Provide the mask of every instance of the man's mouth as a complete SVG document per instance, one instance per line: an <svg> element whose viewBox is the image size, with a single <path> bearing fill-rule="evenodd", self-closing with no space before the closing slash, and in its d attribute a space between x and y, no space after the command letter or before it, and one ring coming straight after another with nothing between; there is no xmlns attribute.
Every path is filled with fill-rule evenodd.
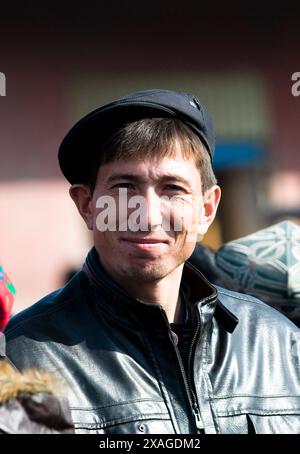
<svg viewBox="0 0 300 454"><path fill-rule="evenodd" d="M120 241L125 243L129 246L136 247L142 249L149 249L161 246L161 245L170 243L167 241L169 240L165 240L158 238L152 238L146 237L148 238L133 237L129 237L131 238L120 238Z"/></svg>
<svg viewBox="0 0 300 454"><path fill-rule="evenodd" d="M137 237L133 238L121 238L121 241L126 241L135 243L150 244L163 243L167 243L167 240L160 239L156 238L140 238Z"/></svg>

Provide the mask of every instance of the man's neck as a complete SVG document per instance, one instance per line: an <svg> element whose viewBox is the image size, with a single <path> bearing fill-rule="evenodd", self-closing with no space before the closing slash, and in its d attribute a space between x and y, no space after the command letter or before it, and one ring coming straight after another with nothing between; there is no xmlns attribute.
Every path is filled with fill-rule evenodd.
<svg viewBox="0 0 300 454"><path fill-rule="evenodd" d="M184 312L179 292L183 269L183 265L180 265L172 272L161 280L146 282L136 282L133 280L125 280L117 276L113 276L116 282L120 285L131 295L146 303L155 304L162 306L166 313L169 323L180 322L182 321L182 315Z"/></svg>

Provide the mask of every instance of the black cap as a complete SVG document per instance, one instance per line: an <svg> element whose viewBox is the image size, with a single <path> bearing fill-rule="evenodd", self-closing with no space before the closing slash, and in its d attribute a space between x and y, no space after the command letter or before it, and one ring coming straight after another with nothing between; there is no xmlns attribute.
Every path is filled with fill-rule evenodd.
<svg viewBox="0 0 300 454"><path fill-rule="evenodd" d="M71 184L86 182L90 167L91 155L105 137L124 124L130 122L145 118L157 118L162 117L179 119L189 126L201 138L212 160L214 154L215 142L212 119L204 105L192 94L161 89L151 89L130 94L115 101L105 105L91 112L76 123L67 134L60 145L58 156L60 167L64 175Z"/></svg>

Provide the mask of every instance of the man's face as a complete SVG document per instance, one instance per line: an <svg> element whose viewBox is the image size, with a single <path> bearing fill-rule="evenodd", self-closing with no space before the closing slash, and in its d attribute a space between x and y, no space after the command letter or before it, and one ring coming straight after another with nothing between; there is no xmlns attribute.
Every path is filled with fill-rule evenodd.
<svg viewBox="0 0 300 454"><path fill-rule="evenodd" d="M94 243L102 264L112 277L118 280L133 279L143 283L162 279L184 263L192 253L197 239L197 234L203 235L212 221L218 204L214 190L207 191L206 197L202 194L200 174L193 159L189 160L183 159L179 146L172 157L156 158L144 161L128 160L120 160L102 165L98 172L96 184L92 198L89 203L90 211L88 225L93 231Z"/></svg>

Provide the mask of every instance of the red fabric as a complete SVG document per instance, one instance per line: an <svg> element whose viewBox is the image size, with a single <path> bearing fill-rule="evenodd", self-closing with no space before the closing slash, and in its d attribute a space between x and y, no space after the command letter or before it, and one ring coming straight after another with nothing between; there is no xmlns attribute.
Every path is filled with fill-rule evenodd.
<svg viewBox="0 0 300 454"><path fill-rule="evenodd" d="M0 265L0 331L2 331L6 325L10 317L13 303L14 301L14 297L15 291L14 287L9 279L7 275L3 270Z"/></svg>

